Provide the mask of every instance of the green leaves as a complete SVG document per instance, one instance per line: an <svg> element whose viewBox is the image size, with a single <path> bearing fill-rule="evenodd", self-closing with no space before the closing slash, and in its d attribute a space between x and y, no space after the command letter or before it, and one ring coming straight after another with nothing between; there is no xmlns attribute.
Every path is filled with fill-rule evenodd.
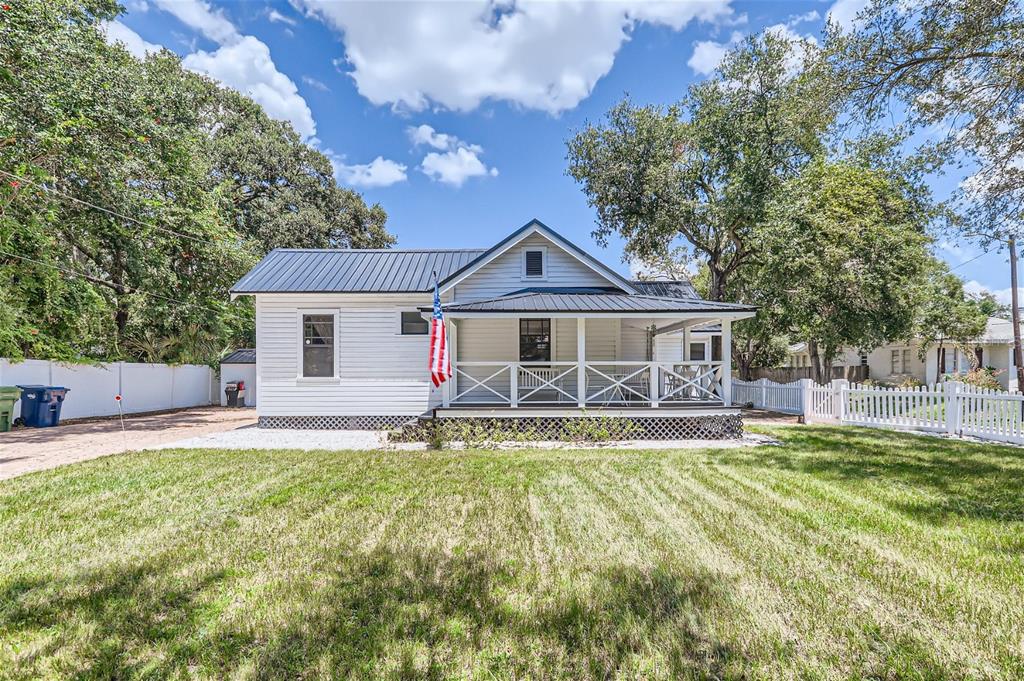
<svg viewBox="0 0 1024 681"><path fill-rule="evenodd" d="M0 90L0 168L25 179L17 192L0 191L0 298L7 307L1 319L10 332L0 333L0 356L17 357L214 361L225 346L252 342L251 302L227 303L229 287L270 247L385 246L394 241L384 228L386 214L379 206L367 207L358 194L336 186L328 158L304 144L288 124L275 121L243 95L183 69L177 56L165 51L140 62L120 47L107 44L98 26L120 13L116 3L102 0L20 0L0 16L0 68L14 79Z"/></svg>

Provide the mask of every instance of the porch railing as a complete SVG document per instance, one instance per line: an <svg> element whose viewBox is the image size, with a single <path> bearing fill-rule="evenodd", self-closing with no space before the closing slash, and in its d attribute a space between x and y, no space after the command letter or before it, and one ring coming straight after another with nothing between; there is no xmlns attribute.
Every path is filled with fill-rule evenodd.
<svg viewBox="0 0 1024 681"><path fill-rule="evenodd" d="M449 389L447 404L516 407L533 405L593 406L639 406L656 407L663 404L706 403L720 405L724 403L722 383L723 362L691 361L679 362L619 361L588 361L583 364L583 377L578 362L502 362L464 361L454 365L455 376Z"/></svg>

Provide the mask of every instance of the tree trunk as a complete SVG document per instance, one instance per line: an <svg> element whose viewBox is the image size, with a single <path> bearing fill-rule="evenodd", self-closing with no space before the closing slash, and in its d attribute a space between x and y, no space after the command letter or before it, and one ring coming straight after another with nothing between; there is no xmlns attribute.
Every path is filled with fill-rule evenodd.
<svg viewBox="0 0 1024 681"><path fill-rule="evenodd" d="M1011 302L1012 308L1011 315L1013 328L1014 348L1014 361L1016 368L1018 393L1024 388L1024 361L1022 361L1022 349L1020 327L1020 314L1018 296L1017 273L1017 257L1015 237L1011 236L1009 240L1011 285Z"/></svg>
<svg viewBox="0 0 1024 681"><path fill-rule="evenodd" d="M824 384L823 373L824 375L820 361L819 349L817 343L813 341L808 341L807 343L810 362L812 370L812 377L816 384Z"/></svg>

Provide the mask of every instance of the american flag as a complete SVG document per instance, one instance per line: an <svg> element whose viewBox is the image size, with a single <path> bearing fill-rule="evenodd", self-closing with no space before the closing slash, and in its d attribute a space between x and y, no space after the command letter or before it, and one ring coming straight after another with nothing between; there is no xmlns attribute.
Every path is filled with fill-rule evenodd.
<svg viewBox="0 0 1024 681"><path fill-rule="evenodd" d="M452 375L451 364L444 320L440 299L438 284L435 277L433 309L430 332L430 350L429 367L433 384L437 388Z"/></svg>

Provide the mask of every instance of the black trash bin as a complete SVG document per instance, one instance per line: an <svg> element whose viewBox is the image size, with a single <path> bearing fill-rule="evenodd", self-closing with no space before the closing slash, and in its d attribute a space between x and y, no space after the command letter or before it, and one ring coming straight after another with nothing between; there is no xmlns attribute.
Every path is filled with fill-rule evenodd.
<svg viewBox="0 0 1024 681"><path fill-rule="evenodd" d="M21 417L25 425L29 427L52 427L58 425L62 403L70 389L62 386L24 385L18 385L21 390Z"/></svg>
<svg viewBox="0 0 1024 681"><path fill-rule="evenodd" d="M244 381L240 381L236 382L230 382L226 384L225 392L227 399L227 407L240 407L244 406L244 398L245 388Z"/></svg>

